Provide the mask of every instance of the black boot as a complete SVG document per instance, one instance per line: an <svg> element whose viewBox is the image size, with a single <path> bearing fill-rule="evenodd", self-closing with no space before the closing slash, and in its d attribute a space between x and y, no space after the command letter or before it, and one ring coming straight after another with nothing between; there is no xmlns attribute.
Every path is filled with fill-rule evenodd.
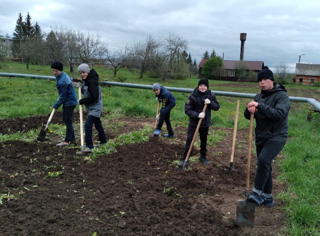
<svg viewBox="0 0 320 236"><path fill-rule="evenodd" d="M199 159L199 162L205 164L205 165L209 165L211 163L206 159L208 158L204 155L201 155Z"/></svg>

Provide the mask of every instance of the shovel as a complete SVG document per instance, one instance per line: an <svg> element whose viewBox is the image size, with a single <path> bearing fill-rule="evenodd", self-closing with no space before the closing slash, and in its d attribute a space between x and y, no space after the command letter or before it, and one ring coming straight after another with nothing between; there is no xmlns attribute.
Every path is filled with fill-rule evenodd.
<svg viewBox="0 0 320 236"><path fill-rule="evenodd" d="M77 155L81 155L85 153L83 152L84 148L84 142L83 125L83 116L82 105L79 104L79 108L80 122L80 137L81 147L81 151L76 153ZM81 98L81 88L80 86L78 90L79 92L79 101Z"/></svg>
<svg viewBox="0 0 320 236"><path fill-rule="evenodd" d="M159 115L160 102L158 102L157 108L156 117ZM157 126L158 121L156 118L155 120L154 128L158 127Z"/></svg>
<svg viewBox="0 0 320 236"><path fill-rule="evenodd" d="M56 109L54 107L53 109L45 126L43 126L37 138L38 141L43 142L45 139L46 135L48 131L48 127L51 121Z"/></svg>
<svg viewBox="0 0 320 236"><path fill-rule="evenodd" d="M183 170L187 170L187 166L188 160L190 156L193 146L194 143L198 132L202 121L202 118L200 118L197 125L193 138L191 143L186 157L183 164L182 168ZM207 107L207 104L205 104L205 105L202 112L205 112Z"/></svg>
<svg viewBox="0 0 320 236"><path fill-rule="evenodd" d="M229 168L227 167L223 170L226 172L231 172L233 168L234 155L235 149L236 138L237 130L237 126L238 120L239 108L240 102L241 101L237 100L237 105L235 119L234 128L233 137L232 150L230 162L230 166Z"/></svg>
<svg viewBox="0 0 320 236"><path fill-rule="evenodd" d="M241 225L246 226L253 227L254 222L255 208L255 203L248 201L249 194L250 180L250 167L251 159L252 141L252 137L253 125L254 115L255 114L251 113L250 118L250 125L248 149L247 171L246 181L245 200L238 200L237 202L237 206L236 213L237 217L236 221Z"/></svg>
<svg viewBox="0 0 320 236"><path fill-rule="evenodd" d="M159 101L157 107L156 117L159 115L160 103ZM158 138L158 136L155 136L153 133L149 135L149 138ZM156 129L158 121L159 120L155 119L154 128L155 129Z"/></svg>

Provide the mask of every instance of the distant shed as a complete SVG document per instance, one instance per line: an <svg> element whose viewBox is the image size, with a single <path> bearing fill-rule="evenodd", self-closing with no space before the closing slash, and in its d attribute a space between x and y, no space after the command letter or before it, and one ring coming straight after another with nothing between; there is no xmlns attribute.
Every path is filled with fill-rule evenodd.
<svg viewBox="0 0 320 236"><path fill-rule="evenodd" d="M239 63L243 63L243 66L249 71L259 72L263 67L264 66L264 62L262 61L249 61L231 60L223 60L223 65L220 71L220 76L228 80L235 80L236 72L239 68ZM203 65L207 62L208 59L202 59L199 64L199 74L201 75Z"/></svg>
<svg viewBox="0 0 320 236"><path fill-rule="evenodd" d="M310 64L300 63L296 63L295 78L293 82L295 83L299 83L305 85L312 85L316 83L320 83L320 65L318 64Z"/></svg>

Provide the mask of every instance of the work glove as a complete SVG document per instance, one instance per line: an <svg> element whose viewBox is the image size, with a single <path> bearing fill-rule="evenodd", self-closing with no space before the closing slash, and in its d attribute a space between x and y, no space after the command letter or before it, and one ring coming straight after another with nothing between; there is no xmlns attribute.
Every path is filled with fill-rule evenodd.
<svg viewBox="0 0 320 236"><path fill-rule="evenodd" d="M201 119L203 119L205 117L205 113L204 112L200 112L202 113L199 113L198 117Z"/></svg>
<svg viewBox="0 0 320 236"><path fill-rule="evenodd" d="M210 104L212 102L207 98L204 100L205 104Z"/></svg>
<svg viewBox="0 0 320 236"><path fill-rule="evenodd" d="M81 88L83 87L83 83L82 82L78 82L76 85L76 87Z"/></svg>
<svg viewBox="0 0 320 236"><path fill-rule="evenodd" d="M158 120L159 120L160 116L160 114L158 114L155 119Z"/></svg>

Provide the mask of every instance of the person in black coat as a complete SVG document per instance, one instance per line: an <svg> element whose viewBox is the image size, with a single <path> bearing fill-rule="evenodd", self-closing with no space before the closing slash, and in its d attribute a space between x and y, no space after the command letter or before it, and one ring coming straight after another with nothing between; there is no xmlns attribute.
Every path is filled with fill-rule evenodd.
<svg viewBox="0 0 320 236"><path fill-rule="evenodd" d="M199 161L204 164L208 165L210 163L207 159L206 155L207 151L207 139L209 128L211 125L211 110L215 111L219 110L220 106L218 102L214 93L209 90L209 81L205 78L201 78L198 83L198 87L196 87L192 93L188 98L185 104L185 112L189 117L189 123L188 127L186 144L182 160L177 166L182 167L188 152L200 118L202 119L201 124L199 128L200 140L201 141L200 148L200 156ZM203 110L206 103L207 107L205 113ZM188 168L188 163L186 163L186 168Z"/></svg>
<svg viewBox="0 0 320 236"><path fill-rule="evenodd" d="M250 102L244 112L245 119L250 119L250 114L253 113L256 121L255 136L257 159L257 168L254 187L249 199L250 201L254 202L259 206L274 206L274 203L272 195L272 169L271 165L273 161L283 148L286 142L288 134L288 115L290 107L290 100L285 87L279 84L274 82L273 72L267 67L265 67L259 72L257 77L261 92L255 96L254 100Z"/></svg>

